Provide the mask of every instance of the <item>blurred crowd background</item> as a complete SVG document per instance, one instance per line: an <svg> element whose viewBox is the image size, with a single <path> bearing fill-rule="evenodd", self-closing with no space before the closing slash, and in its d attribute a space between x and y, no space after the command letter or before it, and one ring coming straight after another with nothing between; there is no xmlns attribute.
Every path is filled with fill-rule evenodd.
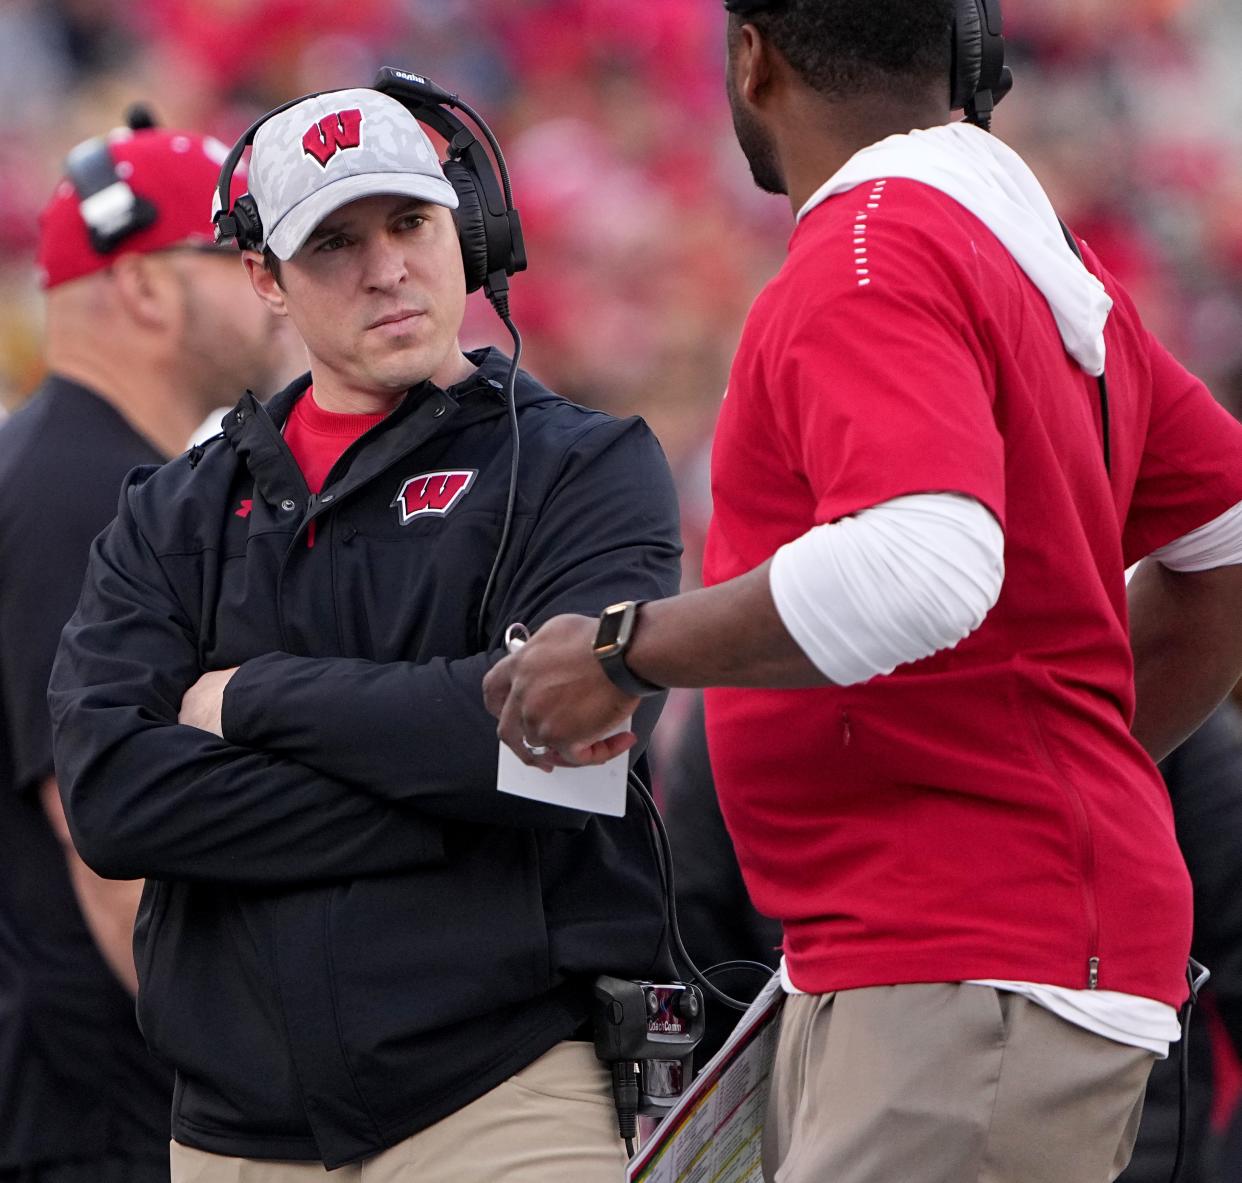
<svg viewBox="0 0 1242 1183"><path fill-rule="evenodd" d="M780 265L792 223L787 202L756 191L733 137L723 93L723 14L716 0L215 0L0 0L0 109L8 112L0 152L0 412L19 406L40 381L41 298L33 260L38 217L71 146L119 124L129 103L146 100L164 124L210 133L229 144L262 111L304 92L369 83L379 64L413 68L469 100L489 120L506 149L532 266L514 282L513 309L526 338L526 366L550 386L580 402L648 419L664 444L683 492L688 584L695 583L708 507L707 446L742 320L761 285ZM1235 413L1242 413L1242 70L1242 6L1235 0L1004 0L1017 87L998 113L996 131L1027 157L1060 211L1130 289L1149 324ZM476 296L467 321L467 345L509 341L485 303ZM676 699L661 726L666 747L689 704Z"/></svg>
<svg viewBox="0 0 1242 1183"><path fill-rule="evenodd" d="M509 162L532 265L514 281L513 310L525 337L524 365L551 387L580 402L649 420L665 447L681 488L688 586L696 583L709 508L709 440L740 327L758 289L780 266L792 224L788 202L757 191L732 133L723 91L724 14L719 0L220 0L0 0L0 105L10 113L0 155L0 407L16 407L40 380L40 292L33 259L38 217L71 146L120 123L128 104L145 100L164 124L209 133L229 145L263 111L305 92L368 83L383 63L414 69L471 101L497 132ZM996 131L1027 157L1060 211L1131 291L1149 324L1236 411L1242 414L1242 71L1242 6L1234 0L1004 0L1016 89L997 112ZM466 322L466 345L510 341L481 295L474 296ZM686 703L674 699L661 734L674 733Z"/></svg>
<svg viewBox="0 0 1242 1183"><path fill-rule="evenodd" d="M119 123L128 102L149 100L163 123L208 132L230 143L258 113L301 92L368 83L381 63L414 68L471 101L495 127L509 159L530 251L531 270L515 282L513 307L527 340L527 366L552 387L582 402L647 417L664 443L684 491L690 579L697 577L697 545L707 510L706 447L741 323L756 292L781 261L791 223L787 203L755 191L731 132L722 88L723 14L716 0L227 0L0 0L0 103L8 115L0 155L0 404L15 407L39 382L40 298L32 261L38 214L72 145ZM1064 216L1130 288L1150 324L1232 406L1242 408L1242 74L1234 66L1242 46L1242 7L1233 0L1005 0L1018 87L998 115L997 130L1029 159ZM471 344L508 338L478 298L467 325Z"/></svg>

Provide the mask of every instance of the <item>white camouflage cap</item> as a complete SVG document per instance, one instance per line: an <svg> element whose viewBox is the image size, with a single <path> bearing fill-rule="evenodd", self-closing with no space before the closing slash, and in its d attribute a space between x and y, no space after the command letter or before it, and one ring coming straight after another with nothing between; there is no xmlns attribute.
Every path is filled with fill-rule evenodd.
<svg viewBox="0 0 1242 1183"><path fill-rule="evenodd" d="M405 195L456 210L459 198L445 176L431 142L413 115L399 101L368 87L327 93L299 103L264 123L254 137L248 179L249 191L256 203L268 246L281 261L291 259L324 217L351 201L374 195Z"/></svg>

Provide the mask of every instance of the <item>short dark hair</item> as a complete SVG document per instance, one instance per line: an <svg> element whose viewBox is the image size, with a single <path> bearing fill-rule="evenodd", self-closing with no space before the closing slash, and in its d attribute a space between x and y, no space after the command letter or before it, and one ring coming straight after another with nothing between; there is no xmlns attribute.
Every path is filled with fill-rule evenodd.
<svg viewBox="0 0 1242 1183"><path fill-rule="evenodd" d="M881 91L903 99L918 99L929 85L943 79L946 96L950 88L951 44L955 0L784 0L744 16L733 15L729 23L734 36L741 23L753 23L812 89L833 100L857 98Z"/></svg>
<svg viewBox="0 0 1242 1183"><path fill-rule="evenodd" d="M265 245L262 250L263 262L264 267L273 275L278 286L282 286L281 266L281 262L269 246Z"/></svg>

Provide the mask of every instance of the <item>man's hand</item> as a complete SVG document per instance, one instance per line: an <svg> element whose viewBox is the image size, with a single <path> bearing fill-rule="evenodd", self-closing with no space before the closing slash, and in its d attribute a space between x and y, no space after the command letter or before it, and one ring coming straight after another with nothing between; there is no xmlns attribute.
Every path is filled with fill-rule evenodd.
<svg viewBox="0 0 1242 1183"><path fill-rule="evenodd" d="M619 731L640 701L623 693L609 679L591 650L598 623L591 617L563 615L546 622L521 650L498 663L483 680L486 708L499 719L498 735L524 763L549 771L554 767L600 764L631 748L638 738L630 731ZM547 747L548 753L535 756L530 748Z"/></svg>
<svg viewBox="0 0 1242 1183"><path fill-rule="evenodd" d="M178 715L178 723L204 730L222 738L222 699L225 688L239 667L205 673L185 692Z"/></svg>
<svg viewBox="0 0 1242 1183"><path fill-rule="evenodd" d="M696 688L708 686L794 688L817 687L829 684L782 624L769 587L770 560L744 575L717 586L643 604L625 662L635 675L659 686ZM500 719L499 734L524 763L550 770L558 765L598 764L633 746L637 738L630 732L614 735L640 701L623 693L610 681L591 650L598 625L594 618L565 615L550 619L520 651L497 664L483 681L486 707ZM529 748L547 745L549 752L535 757Z"/></svg>
<svg viewBox="0 0 1242 1183"><path fill-rule="evenodd" d="M143 886L143 880L105 880L87 867L75 850L64 812L57 781L50 776L40 786L40 796L46 816L63 850L72 887L91 936L110 969L132 997L138 994L138 982L133 953L133 931Z"/></svg>

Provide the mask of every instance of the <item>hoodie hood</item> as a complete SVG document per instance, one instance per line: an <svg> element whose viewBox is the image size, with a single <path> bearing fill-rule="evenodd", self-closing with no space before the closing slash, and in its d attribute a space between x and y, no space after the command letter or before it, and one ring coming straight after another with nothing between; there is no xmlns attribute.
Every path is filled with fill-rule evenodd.
<svg viewBox="0 0 1242 1183"><path fill-rule="evenodd" d="M857 153L809 199L797 216L799 221L824 200L883 177L909 179L932 187L959 203L989 228L1047 300L1068 354L1091 376L1103 375L1106 355L1104 328L1113 303L1100 280L1089 272L1067 244L1060 221L1040 183L1019 155L997 138L969 124L960 123L891 136Z"/></svg>

